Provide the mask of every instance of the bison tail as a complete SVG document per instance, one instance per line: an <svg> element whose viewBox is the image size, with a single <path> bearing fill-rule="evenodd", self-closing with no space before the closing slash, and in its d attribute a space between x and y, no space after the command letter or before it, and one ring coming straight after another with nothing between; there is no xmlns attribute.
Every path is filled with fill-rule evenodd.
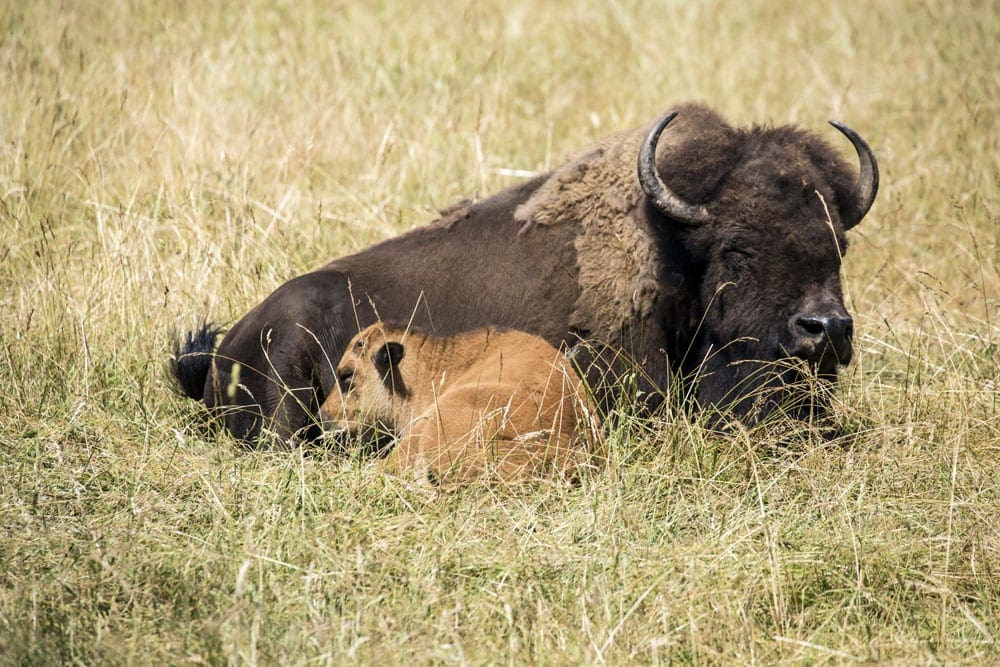
<svg viewBox="0 0 1000 667"><path fill-rule="evenodd" d="M182 344L179 336L175 336L173 344L173 354L170 360L170 371L178 387L184 395L195 400L203 400L207 376L211 369L216 340L222 330L207 322L196 331L187 333L186 339Z"/></svg>

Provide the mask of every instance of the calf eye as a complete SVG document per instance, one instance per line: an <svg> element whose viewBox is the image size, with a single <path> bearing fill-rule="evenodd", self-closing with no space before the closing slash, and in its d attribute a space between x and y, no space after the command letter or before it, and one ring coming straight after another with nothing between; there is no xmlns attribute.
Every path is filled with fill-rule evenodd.
<svg viewBox="0 0 1000 667"><path fill-rule="evenodd" d="M342 390L350 390L353 382L354 374L353 370L338 371L337 380Z"/></svg>

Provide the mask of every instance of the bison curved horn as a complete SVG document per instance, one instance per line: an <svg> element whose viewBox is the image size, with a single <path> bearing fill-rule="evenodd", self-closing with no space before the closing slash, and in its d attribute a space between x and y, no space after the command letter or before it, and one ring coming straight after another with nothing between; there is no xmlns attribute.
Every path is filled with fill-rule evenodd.
<svg viewBox="0 0 1000 667"><path fill-rule="evenodd" d="M659 211L671 218L683 223L695 225L707 222L710 216L705 206L688 204L669 189L658 174L655 163L656 147L661 134L677 115L677 111L672 111L660 118L648 134L640 149L637 164L638 178L643 191Z"/></svg>
<svg viewBox="0 0 1000 667"><path fill-rule="evenodd" d="M845 229L849 229L858 224L867 213L874 201L877 194L879 183L879 173L877 161L867 142L852 129L837 121L831 119L830 123L850 140L856 151L860 162L860 171L858 181L855 188L854 214L844 221Z"/></svg>

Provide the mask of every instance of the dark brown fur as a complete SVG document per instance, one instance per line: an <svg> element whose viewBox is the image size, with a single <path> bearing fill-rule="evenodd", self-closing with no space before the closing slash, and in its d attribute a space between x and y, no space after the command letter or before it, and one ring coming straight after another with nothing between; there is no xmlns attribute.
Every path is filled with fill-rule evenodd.
<svg viewBox="0 0 1000 667"><path fill-rule="evenodd" d="M282 285L234 326L220 344L204 386L204 402L236 436L255 444L265 431L280 438L317 432L317 409L333 386L333 368L349 339L377 319L407 321L441 336L491 325L527 331L556 345L590 339L631 354L641 367L645 389L666 388L672 376L698 377L696 396L700 405L726 405L753 419L803 393L790 387L808 375L800 368L773 368L766 363L788 357L788 319L820 302L844 309L839 274L846 220L856 219L855 172L819 136L791 127L734 129L706 107L686 104L663 136L657 154L657 169L671 189L686 200L706 205L715 222L700 226L683 225L666 217L648 203L635 177L635 158L646 127L612 135L556 170L476 203L454 207L442 220L348 256ZM817 370L829 380L835 377L836 365L824 360ZM755 399L762 386L777 389L765 401ZM803 417L810 408L798 405L791 412Z"/></svg>

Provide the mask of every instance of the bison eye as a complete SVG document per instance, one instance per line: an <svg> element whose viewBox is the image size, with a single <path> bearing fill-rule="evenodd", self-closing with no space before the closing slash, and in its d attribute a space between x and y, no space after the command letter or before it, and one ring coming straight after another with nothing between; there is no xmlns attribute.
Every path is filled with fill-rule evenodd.
<svg viewBox="0 0 1000 667"><path fill-rule="evenodd" d="M726 267L735 271L741 273L747 270L749 266L749 262L751 258L751 253L740 250L728 250L723 255L723 261Z"/></svg>

